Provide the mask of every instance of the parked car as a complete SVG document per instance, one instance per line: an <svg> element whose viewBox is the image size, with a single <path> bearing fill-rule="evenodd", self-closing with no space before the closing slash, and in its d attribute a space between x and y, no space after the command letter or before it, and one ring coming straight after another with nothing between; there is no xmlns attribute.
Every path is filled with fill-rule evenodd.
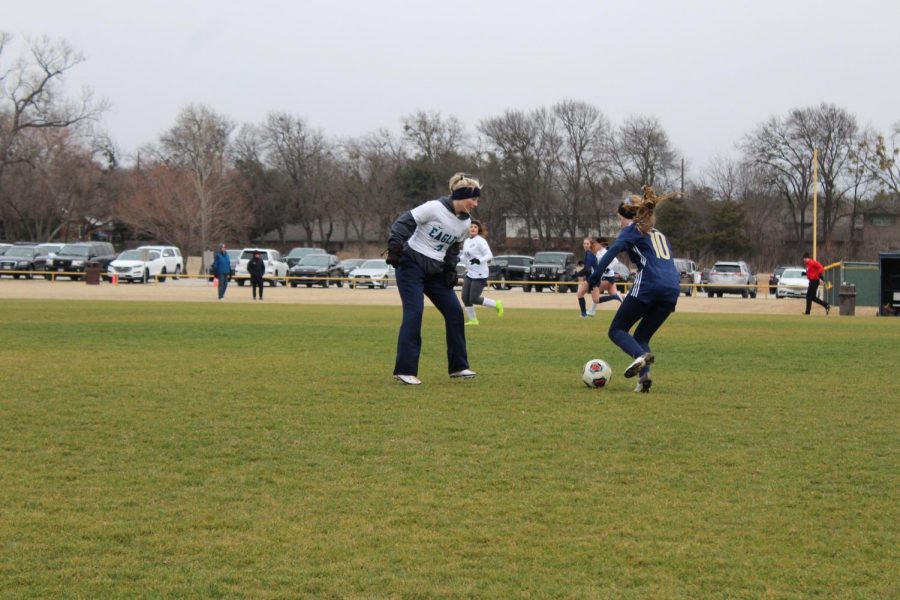
<svg viewBox="0 0 900 600"><path fill-rule="evenodd" d="M533 261L533 257L522 255L501 255L493 257L489 265L489 280L493 281L493 287L498 290L505 289L507 290L516 285L522 286L529 278Z"/></svg>
<svg viewBox="0 0 900 600"><path fill-rule="evenodd" d="M316 283L326 288L333 283L342 288L343 271L337 256L330 254L310 254L302 258L299 263L290 268L290 284L292 288L304 284L309 287ZM303 278L298 280L294 278Z"/></svg>
<svg viewBox="0 0 900 600"><path fill-rule="evenodd" d="M235 271L240 260L242 250L238 249L226 249L226 252L229 257L231 268L229 275L229 280L235 277ZM208 281L212 282L215 277L212 271L212 263L207 267Z"/></svg>
<svg viewBox="0 0 900 600"><path fill-rule="evenodd" d="M247 264L254 254L258 252L265 265L265 269L264 280L268 282L270 286L276 286L279 280L284 284L288 271L288 266L282 259L281 253L273 249L251 248L244 248L241 252L239 259L234 271L234 278L237 282L239 286L243 286L249 279L249 274L247 270Z"/></svg>
<svg viewBox="0 0 900 600"><path fill-rule="evenodd" d="M394 278L394 268L386 263L385 259L371 259L364 262L350 273L350 288L363 287L379 287L385 290Z"/></svg>
<svg viewBox="0 0 900 600"><path fill-rule="evenodd" d="M325 249L313 247L298 247L292 249L285 257L285 261L287 264L289 269L299 263L301 259L308 255L315 254L327 254Z"/></svg>
<svg viewBox="0 0 900 600"><path fill-rule="evenodd" d="M775 294L776 299L788 297L793 297L806 298L809 281L806 277L806 270L802 267L788 267L780 274Z"/></svg>
<svg viewBox="0 0 900 600"><path fill-rule="evenodd" d="M0 276L7 273L16 280L22 277L33 279L33 271L37 270L35 266L35 262L38 258L40 254L39 247L32 245L16 245L6 249L6 251L0 258Z"/></svg>
<svg viewBox="0 0 900 600"><path fill-rule="evenodd" d="M804 266L794 265L783 265L775 267L775 268L769 278L769 294L777 294L777 286L782 273L787 269L798 269L805 270Z"/></svg>
<svg viewBox="0 0 900 600"><path fill-rule="evenodd" d="M710 298L716 295L721 298L725 293L734 294L739 294L744 298L757 296L757 288L758 282L756 274L752 271L747 263L743 261L721 261L715 263L709 274L709 280L704 289Z"/></svg>
<svg viewBox="0 0 900 600"><path fill-rule="evenodd" d="M35 245L38 249L39 253L34 262L34 270L37 272L46 271L49 264L50 265L58 252L65 245L62 243L45 243Z"/></svg>
<svg viewBox="0 0 900 600"><path fill-rule="evenodd" d="M164 272L166 265L160 250L154 249L139 248L124 251L114 260L110 264L107 270L107 278L111 279L114 274L119 280L129 283L136 282L147 283L153 278Z"/></svg>
<svg viewBox="0 0 900 600"><path fill-rule="evenodd" d="M616 262L611 267L615 274L615 281L617 284L629 282L634 280L635 274L629 270L627 266L620 262Z"/></svg>
<svg viewBox="0 0 900 600"><path fill-rule="evenodd" d="M164 263L158 278L158 282L164 282L166 279L165 275L169 274L173 274L173 279L177 279L177 275L184 273L184 260L180 250L177 246L155 245L147 245L136 248L139 250L147 250L159 252Z"/></svg>
<svg viewBox="0 0 900 600"><path fill-rule="evenodd" d="M687 296L692 296L696 287L700 282L701 278L701 274L698 270L695 262L689 259L679 258L675 258L674 261L676 267L679 272L681 286L679 290Z"/></svg>
<svg viewBox="0 0 900 600"><path fill-rule="evenodd" d="M109 265L117 256L112 244L108 242L91 241L68 244L62 247L57 255L47 267L47 271L59 273L83 273L87 263L94 262L98 263L102 273L106 271ZM73 280L79 280L82 275L73 274L68 276ZM51 275L45 275L49 279Z"/></svg>
<svg viewBox="0 0 900 600"><path fill-rule="evenodd" d="M524 284L524 292L530 292L533 286L539 293L545 287L555 288L560 292L577 291L577 285L575 273L577 269L574 253L568 252L549 251L536 253L531 268L529 280L533 282L572 282L571 284L551 286Z"/></svg>
<svg viewBox="0 0 900 600"><path fill-rule="evenodd" d="M368 259L362 258L349 258L341 260L342 277L349 277L350 272Z"/></svg>
<svg viewBox="0 0 900 600"><path fill-rule="evenodd" d="M0 255L3 255L11 246L12 248L12 244L2 243L0 243Z"/></svg>

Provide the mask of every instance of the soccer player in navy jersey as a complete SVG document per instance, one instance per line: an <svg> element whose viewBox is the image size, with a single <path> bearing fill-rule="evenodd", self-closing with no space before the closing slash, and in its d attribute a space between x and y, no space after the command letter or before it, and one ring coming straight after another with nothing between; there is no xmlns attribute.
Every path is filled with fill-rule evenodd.
<svg viewBox="0 0 900 600"><path fill-rule="evenodd" d="M597 263L597 258L595 252L592 248L592 238L588 237L583 239L584 256L583 267L577 274L579 278L579 283L577 291L577 299L582 317L594 316L599 300L599 288L588 286L587 277L592 272L593 266ZM589 291L594 304L589 312L587 309L584 297Z"/></svg>
<svg viewBox="0 0 900 600"><path fill-rule="evenodd" d="M655 207L675 194L657 196L651 186L643 186L641 196L630 196L617 210L622 230L596 265L589 278L591 285L596 285L601 279L606 268L620 252L627 251L637 270L635 281L611 323L608 334L611 340L633 359L624 372L626 379L639 375L636 392L648 393L652 384L649 367L655 360L649 345L650 339L675 309L679 294L679 273L673 261L671 248L665 236L653 227ZM629 331L637 324L632 337Z"/></svg>
<svg viewBox="0 0 900 600"><path fill-rule="evenodd" d="M482 185L472 176L458 172L449 180L450 195L426 202L399 216L391 226L387 262L395 268L395 277L403 308L403 317L398 337L394 379L408 385L422 384L417 376L421 344L421 328L424 309L424 297L428 297L443 316L445 325L449 374L451 378L470 379L477 375L469 367L467 355L462 306L453 289L459 280L456 268L459 258L461 241L466 238L471 222L470 212L478 205Z"/></svg>

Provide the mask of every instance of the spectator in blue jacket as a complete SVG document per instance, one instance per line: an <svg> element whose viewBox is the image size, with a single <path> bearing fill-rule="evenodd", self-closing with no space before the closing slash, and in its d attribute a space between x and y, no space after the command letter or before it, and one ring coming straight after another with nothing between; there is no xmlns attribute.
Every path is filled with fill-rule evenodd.
<svg viewBox="0 0 900 600"><path fill-rule="evenodd" d="M231 270L231 262L226 250L226 244L222 243L214 257L214 261L212 267L212 272L218 281L218 299L223 300Z"/></svg>

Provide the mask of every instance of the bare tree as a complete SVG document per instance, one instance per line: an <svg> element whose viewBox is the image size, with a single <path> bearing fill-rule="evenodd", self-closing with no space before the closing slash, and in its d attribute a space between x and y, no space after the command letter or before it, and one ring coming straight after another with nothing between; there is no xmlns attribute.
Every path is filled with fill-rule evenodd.
<svg viewBox="0 0 900 600"><path fill-rule="evenodd" d="M866 141L870 149L866 153L865 166L881 186L900 197L900 165L897 161L897 157L900 156L900 122L893 124L890 136L878 135L868 135Z"/></svg>
<svg viewBox="0 0 900 600"><path fill-rule="evenodd" d="M217 220L223 218L223 207L232 208L235 198L232 193L227 167L230 138L234 125L229 119L204 106L189 105L178 115L175 125L161 136L156 154L165 164L184 170L189 174L194 188L196 228L199 234L199 245L201 250L211 249L213 245L212 231L224 228ZM236 222L243 215L234 215Z"/></svg>
<svg viewBox="0 0 900 600"><path fill-rule="evenodd" d="M282 191L289 200L282 218L284 222L300 224L304 229L308 244L312 244L317 221L325 215L325 200L317 195L325 186L316 178L327 177L324 168L326 159L332 155L333 149L322 132L313 129L301 118L282 113L271 113L262 129L266 152L266 162L283 176L284 186Z"/></svg>
<svg viewBox="0 0 900 600"><path fill-rule="evenodd" d="M789 119L773 117L757 128L755 132L747 135L741 145L747 162L758 167L768 183L778 190L779 195L787 204L792 221L793 239L801 243L806 239L807 209L811 202L812 178L812 150L806 146L798 135Z"/></svg>
<svg viewBox="0 0 900 600"><path fill-rule="evenodd" d="M191 105L178 115L174 126L162 134L158 144L145 148L143 154L151 158L136 168L129 181L128 191L116 206L117 217L135 230L178 245L187 252L196 253L211 249L217 241L243 238L249 217L248 210L234 186L234 177L229 165L230 136L234 126L228 119L205 107Z"/></svg>
<svg viewBox="0 0 900 600"><path fill-rule="evenodd" d="M796 239L801 242L806 239L807 211L811 201L812 181L812 159L815 148L818 155L818 176L822 191L822 230L824 244L828 247L834 226L845 213L845 197L852 184L846 179L857 136L856 119L846 111L833 105L823 104L817 107L792 110L786 118L772 118L744 140L743 146L747 159L767 170L771 182L777 186L790 208L794 223Z"/></svg>
<svg viewBox="0 0 900 600"><path fill-rule="evenodd" d="M561 146L557 161L561 202L565 216L565 230L572 239L580 235L580 228L591 222L590 215L602 200L603 180L608 176L609 158L604 149L610 134L610 124L598 108L584 102L565 100L555 105L552 110L557 125L560 129Z"/></svg>
<svg viewBox="0 0 900 600"><path fill-rule="evenodd" d="M234 141L232 152L234 163L234 184L237 191L243 198L249 210L250 226L250 239L260 237L273 230L277 230L282 248L285 244L285 228L287 223L281 218L286 212L286 204L288 200L280 191L286 187L279 179L282 175L265 163L265 146L262 129L252 125L245 125L240 130Z"/></svg>
<svg viewBox="0 0 900 600"><path fill-rule="evenodd" d="M7 215L22 215L23 198L21 186L17 198L9 190L9 169L18 166L35 169L39 163L46 168L49 163L46 151L58 146L58 142L65 140L68 148L72 147L68 136L39 135L41 131L74 131L80 125L97 119L106 109L107 102L94 100L90 91L85 88L79 100L71 100L64 95L62 87L67 74L85 59L63 41L54 41L45 37L29 42L26 53L7 67L5 59L13 38L7 33L0 32L0 210ZM33 235L52 234L58 227L48 223L74 218L71 214L48 214L40 226L35 221L23 226ZM41 179L40 172L26 173L20 170L15 177L20 182L26 177ZM49 201L43 208L52 209L55 205Z"/></svg>
<svg viewBox="0 0 900 600"><path fill-rule="evenodd" d="M618 129L613 137L608 151L618 175L631 190L637 192L644 185L660 186L665 187L669 184L670 175L676 164L676 155L670 144L669 137L657 118L645 116L631 116Z"/></svg>
<svg viewBox="0 0 900 600"><path fill-rule="evenodd" d="M384 129L362 138L345 140L342 145L342 176L343 188L338 197L339 208L345 223L354 230L361 250L366 242L366 234L372 227L384 233L384 240L395 216L407 208L399 203L401 199L397 193L397 175L406 156L399 143Z"/></svg>
<svg viewBox="0 0 900 600"><path fill-rule="evenodd" d="M465 140L465 135L462 123L455 117L443 118L439 112L419 111L402 119L404 140L412 146L414 156L420 156L432 164L436 164L452 153L461 153Z"/></svg>
<svg viewBox="0 0 900 600"><path fill-rule="evenodd" d="M542 109L527 113L520 111L507 111L501 116L482 121L479 127L487 142L489 152L494 158L499 179L493 189L494 196L504 198L512 213L508 217L520 219L524 235L529 242L529 249L535 249L534 238L538 238L541 248L550 233L550 225L545 218L549 211L548 204L552 203L552 191L553 185L552 170L554 144L547 134L549 116L546 110Z"/></svg>

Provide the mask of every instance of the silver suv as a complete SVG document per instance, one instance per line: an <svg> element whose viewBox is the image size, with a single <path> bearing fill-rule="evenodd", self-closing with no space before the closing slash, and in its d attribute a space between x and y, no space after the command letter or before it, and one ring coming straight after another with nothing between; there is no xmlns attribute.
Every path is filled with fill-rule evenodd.
<svg viewBox="0 0 900 600"><path fill-rule="evenodd" d="M708 283L703 286L709 298L715 295L722 297L724 293L739 294L744 298L751 297L756 299L758 281L757 276L745 261L721 261L715 263L709 273Z"/></svg>

